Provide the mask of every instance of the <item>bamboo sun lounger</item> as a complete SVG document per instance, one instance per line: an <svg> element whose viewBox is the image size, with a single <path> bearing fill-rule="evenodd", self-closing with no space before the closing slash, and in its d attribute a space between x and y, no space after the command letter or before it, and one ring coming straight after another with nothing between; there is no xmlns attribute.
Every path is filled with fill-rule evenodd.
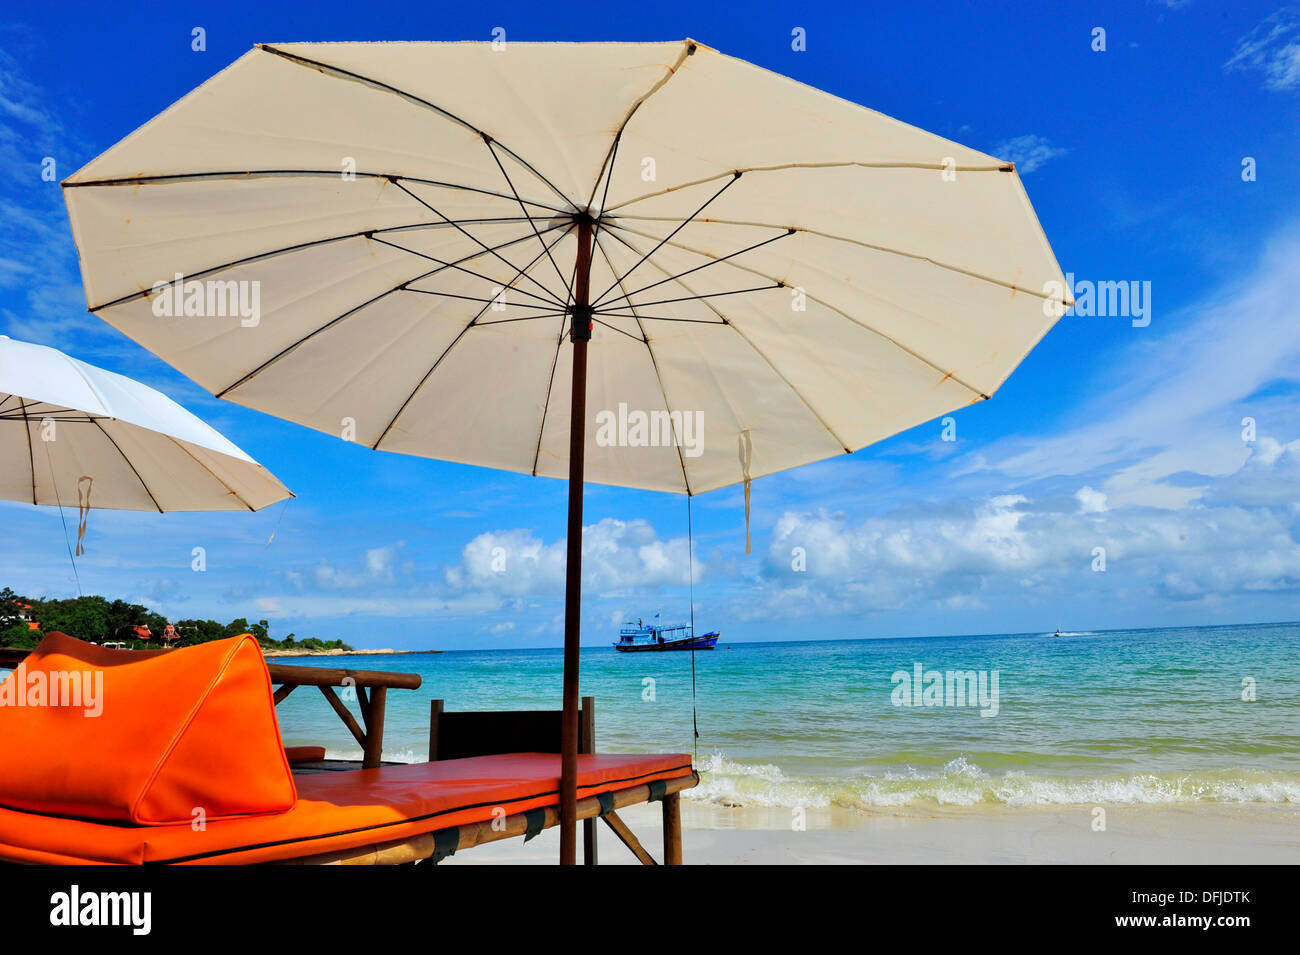
<svg viewBox="0 0 1300 955"><path fill-rule="evenodd" d="M381 757L386 689L419 687L418 675L267 665L254 638L247 636L171 651L113 651L52 632L24 659L24 651L0 651L0 665L19 666L0 691L0 860L31 863L101 864L204 863L396 864L438 860L481 843L519 836L526 839L559 822L559 713L448 713L438 699L431 706L430 762L411 764L383 763ZM578 818L585 820L586 862L596 863L595 823L601 817L644 864L655 863L616 813L626 805L663 800L665 863L681 864L680 792L699 783L688 755L595 755L592 702L585 698L578 770ZM325 760L322 747L282 747L274 706L302 684L318 686L363 748L362 762ZM331 689L336 686L355 687L364 728Z"/></svg>

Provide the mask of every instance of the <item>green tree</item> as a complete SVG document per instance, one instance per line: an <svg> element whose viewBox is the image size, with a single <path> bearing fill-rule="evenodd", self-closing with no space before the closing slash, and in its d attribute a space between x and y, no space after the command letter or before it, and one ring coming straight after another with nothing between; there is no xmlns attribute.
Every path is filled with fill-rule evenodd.
<svg viewBox="0 0 1300 955"><path fill-rule="evenodd" d="M41 632L29 629L25 624L19 623L0 630L0 646L13 648L28 649L34 648L43 636Z"/></svg>

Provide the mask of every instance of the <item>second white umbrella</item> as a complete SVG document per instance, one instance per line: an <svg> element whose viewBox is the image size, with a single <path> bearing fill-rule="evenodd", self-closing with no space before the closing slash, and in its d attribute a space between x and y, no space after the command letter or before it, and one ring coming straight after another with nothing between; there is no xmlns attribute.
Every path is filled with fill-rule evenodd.
<svg viewBox="0 0 1300 955"><path fill-rule="evenodd" d="M34 504L151 511L255 511L293 495L278 479L225 437L163 394L133 379L81 362L53 348L0 336L0 498Z"/></svg>

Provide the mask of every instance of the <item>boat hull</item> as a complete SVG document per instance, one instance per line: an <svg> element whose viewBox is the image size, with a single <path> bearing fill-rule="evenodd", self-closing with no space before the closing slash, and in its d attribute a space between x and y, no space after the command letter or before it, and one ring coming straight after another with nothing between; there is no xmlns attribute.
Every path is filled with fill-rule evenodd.
<svg viewBox="0 0 1300 955"><path fill-rule="evenodd" d="M614 647L619 652L658 652L688 650L710 650L715 647L720 637L720 633L711 633L696 637L662 642L649 642L638 644L631 644L615 643Z"/></svg>

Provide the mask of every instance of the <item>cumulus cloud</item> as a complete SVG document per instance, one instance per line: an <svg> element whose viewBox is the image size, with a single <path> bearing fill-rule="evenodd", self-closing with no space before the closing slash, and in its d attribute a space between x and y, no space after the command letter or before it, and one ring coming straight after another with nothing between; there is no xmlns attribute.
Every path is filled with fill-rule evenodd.
<svg viewBox="0 0 1300 955"><path fill-rule="evenodd" d="M1107 499L1105 493L1095 490L1088 486L1084 486L1075 493L1082 513L1104 513L1107 509Z"/></svg>
<svg viewBox="0 0 1300 955"><path fill-rule="evenodd" d="M757 599L736 606L747 619L806 615L882 613L929 604L957 610L1034 594L1063 595L1084 583L1094 590L1114 589L1167 602L1210 601L1251 594L1300 592L1300 509L1294 492L1300 478L1300 440L1284 444L1264 437L1237 471L1213 481L1203 499L1179 511L1138 506L1108 508L1105 495L1086 486L1071 498L1033 499L1021 494L998 495L973 505L903 511L856 520L829 511L787 512L778 519L757 587ZM1097 548L1104 550L1105 570L1098 572Z"/></svg>
<svg viewBox="0 0 1300 955"><path fill-rule="evenodd" d="M583 529L583 588L592 595L614 596L647 587L688 585L689 579L687 539L662 540L646 520L625 521L607 518ZM444 570L445 583L451 592L462 593L478 591L512 597L562 594L565 579L566 541L562 538L547 543L526 529L482 533L465 545L459 563ZM705 570L697 557L695 567L697 582Z"/></svg>

